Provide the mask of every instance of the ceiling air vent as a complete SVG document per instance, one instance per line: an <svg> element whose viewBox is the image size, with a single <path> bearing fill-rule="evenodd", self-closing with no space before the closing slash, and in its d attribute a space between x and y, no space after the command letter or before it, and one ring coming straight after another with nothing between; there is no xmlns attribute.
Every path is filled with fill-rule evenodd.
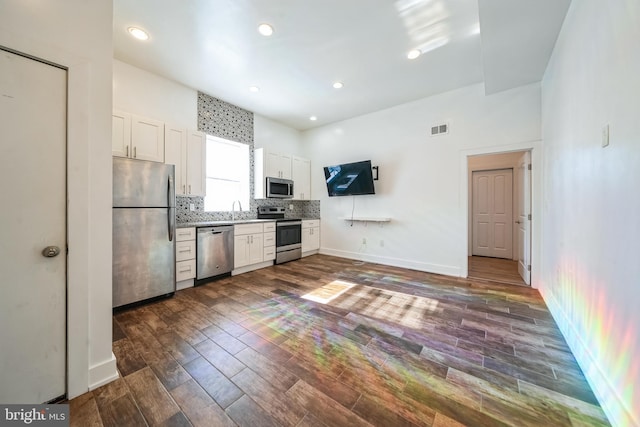
<svg viewBox="0 0 640 427"><path fill-rule="evenodd" d="M444 134L448 134L449 130L449 125L446 123L434 126L431 127L431 136L435 136Z"/></svg>

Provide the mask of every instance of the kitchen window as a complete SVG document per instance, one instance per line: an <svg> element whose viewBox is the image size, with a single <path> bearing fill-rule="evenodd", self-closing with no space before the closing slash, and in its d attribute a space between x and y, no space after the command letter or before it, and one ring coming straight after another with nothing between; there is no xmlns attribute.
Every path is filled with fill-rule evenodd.
<svg viewBox="0 0 640 427"><path fill-rule="evenodd" d="M204 201L204 211L231 211L233 202L239 200L244 211L249 211L249 190L250 172L249 145L207 135L206 145L206 195Z"/></svg>

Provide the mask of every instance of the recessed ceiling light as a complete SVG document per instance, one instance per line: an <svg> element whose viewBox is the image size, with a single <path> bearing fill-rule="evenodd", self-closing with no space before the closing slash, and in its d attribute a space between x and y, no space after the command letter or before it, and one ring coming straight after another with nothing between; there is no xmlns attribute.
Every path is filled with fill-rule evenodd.
<svg viewBox="0 0 640 427"><path fill-rule="evenodd" d="M317 119L317 117L315 116L310 116L309 120L314 121L318 120Z"/></svg>
<svg viewBox="0 0 640 427"><path fill-rule="evenodd" d="M134 37L140 40L145 40L149 39L149 36L147 32L139 28L135 27L128 27L128 32Z"/></svg>
<svg viewBox="0 0 640 427"><path fill-rule="evenodd" d="M258 32L264 36L270 36L272 35L274 31L272 26L268 24L264 23L258 26Z"/></svg>
<svg viewBox="0 0 640 427"><path fill-rule="evenodd" d="M344 84L342 82L338 81L334 83L333 84L333 88L338 89L340 89L344 87Z"/></svg>
<svg viewBox="0 0 640 427"><path fill-rule="evenodd" d="M407 58L410 59L414 59L418 58L421 54L422 52L418 49L414 49L410 51L409 51L407 55Z"/></svg>
<svg viewBox="0 0 640 427"><path fill-rule="evenodd" d="M249 89L250 92L254 92L255 93L260 91L260 88L256 86L250 86Z"/></svg>

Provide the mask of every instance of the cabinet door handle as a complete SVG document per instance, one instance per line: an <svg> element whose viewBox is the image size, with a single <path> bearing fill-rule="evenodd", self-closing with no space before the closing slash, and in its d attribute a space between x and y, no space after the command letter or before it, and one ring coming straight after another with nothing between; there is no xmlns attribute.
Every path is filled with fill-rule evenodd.
<svg viewBox="0 0 640 427"><path fill-rule="evenodd" d="M191 184L189 184L189 194L191 194L192 189L191 188Z"/></svg>
<svg viewBox="0 0 640 427"><path fill-rule="evenodd" d="M124 148L126 148L126 156L124 156L128 158L129 156L129 147L128 145Z"/></svg>
<svg viewBox="0 0 640 427"><path fill-rule="evenodd" d="M186 185L183 184L183 194L186 194Z"/></svg>
<svg viewBox="0 0 640 427"><path fill-rule="evenodd" d="M250 238L251 237L247 236L247 244L250 244Z"/></svg>
<svg viewBox="0 0 640 427"><path fill-rule="evenodd" d="M134 156L132 157L137 158L137 147L134 146L133 150Z"/></svg>
<svg viewBox="0 0 640 427"><path fill-rule="evenodd" d="M253 236L249 236L251 237L251 244L253 244Z"/></svg>

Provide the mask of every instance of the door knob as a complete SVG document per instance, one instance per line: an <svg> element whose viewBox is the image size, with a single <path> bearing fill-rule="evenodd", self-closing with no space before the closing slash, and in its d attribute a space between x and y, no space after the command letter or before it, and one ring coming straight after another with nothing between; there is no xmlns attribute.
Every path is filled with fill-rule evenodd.
<svg viewBox="0 0 640 427"><path fill-rule="evenodd" d="M43 249L42 254L45 257L56 257L60 252L60 248L56 246L48 246Z"/></svg>
<svg viewBox="0 0 640 427"><path fill-rule="evenodd" d="M520 224L521 222L519 220L514 222L517 224Z"/></svg>

